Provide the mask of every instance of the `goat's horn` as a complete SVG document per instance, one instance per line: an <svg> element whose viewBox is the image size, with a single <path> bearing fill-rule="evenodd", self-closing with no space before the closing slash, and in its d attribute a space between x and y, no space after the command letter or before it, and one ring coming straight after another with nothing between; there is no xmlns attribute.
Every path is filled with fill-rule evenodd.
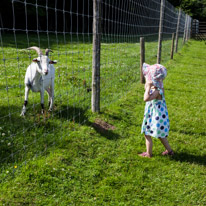
<svg viewBox="0 0 206 206"><path fill-rule="evenodd" d="M47 48L45 51L46 56L48 56L49 52L52 52L52 50Z"/></svg>
<svg viewBox="0 0 206 206"><path fill-rule="evenodd" d="M39 48L35 46L27 48L29 50L35 50L39 56L42 55L43 55L43 54L40 48Z"/></svg>

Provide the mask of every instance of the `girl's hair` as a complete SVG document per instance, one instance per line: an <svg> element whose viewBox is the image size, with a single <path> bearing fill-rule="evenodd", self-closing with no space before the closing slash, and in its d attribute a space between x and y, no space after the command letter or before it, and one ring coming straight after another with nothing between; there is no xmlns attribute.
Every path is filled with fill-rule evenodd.
<svg viewBox="0 0 206 206"><path fill-rule="evenodd" d="M163 81L167 75L167 70L163 65L159 64L150 65L145 63L143 64L143 68L142 70L143 74L147 80L152 81L154 86L159 88L163 88Z"/></svg>

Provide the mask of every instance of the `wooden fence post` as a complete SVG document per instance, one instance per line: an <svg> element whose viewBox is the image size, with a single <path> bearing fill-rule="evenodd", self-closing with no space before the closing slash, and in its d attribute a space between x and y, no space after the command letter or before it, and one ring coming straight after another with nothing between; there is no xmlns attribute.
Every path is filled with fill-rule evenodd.
<svg viewBox="0 0 206 206"><path fill-rule="evenodd" d="M191 16L190 18L190 22L189 35L189 40L191 38L192 34L192 28L193 20Z"/></svg>
<svg viewBox="0 0 206 206"><path fill-rule="evenodd" d="M160 64L161 60L161 56L162 42L163 26L164 16L165 0L161 0L160 16L159 28L159 32L158 45L157 61L158 64Z"/></svg>
<svg viewBox="0 0 206 206"><path fill-rule="evenodd" d="M190 27L191 23L191 18L192 17L188 16L187 27L186 40L187 42L189 40L190 36L190 29L191 25Z"/></svg>
<svg viewBox="0 0 206 206"><path fill-rule="evenodd" d="M179 32L180 23L181 15L181 8L179 8L178 20L177 24L176 35L175 50L176 53L178 50L178 46Z"/></svg>
<svg viewBox="0 0 206 206"><path fill-rule="evenodd" d="M185 44L186 37L187 29L187 23L188 15L186 13L185 20L184 32L183 37L183 44Z"/></svg>
<svg viewBox="0 0 206 206"><path fill-rule="evenodd" d="M190 20L191 22L190 16L188 16L187 27L186 37L186 41L190 40L189 39L190 25Z"/></svg>
<svg viewBox="0 0 206 206"><path fill-rule="evenodd" d="M172 34L172 39L171 52L171 59L173 59L174 51L174 47L175 37L175 33Z"/></svg>
<svg viewBox="0 0 206 206"><path fill-rule="evenodd" d="M188 41L189 37L189 25L190 17L188 16L187 24L186 35L186 41Z"/></svg>
<svg viewBox="0 0 206 206"><path fill-rule="evenodd" d="M93 0L93 51L92 70L92 103L91 101L92 112L100 112L100 59L101 39L101 0Z"/></svg>
<svg viewBox="0 0 206 206"><path fill-rule="evenodd" d="M145 46L144 37L141 37L140 40L140 81L143 85L145 82L145 80L142 70L143 63L145 62Z"/></svg>

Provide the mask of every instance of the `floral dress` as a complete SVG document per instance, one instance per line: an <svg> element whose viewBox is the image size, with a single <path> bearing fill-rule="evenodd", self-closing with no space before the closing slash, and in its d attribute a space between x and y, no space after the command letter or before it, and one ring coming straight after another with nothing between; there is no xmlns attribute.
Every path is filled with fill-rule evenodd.
<svg viewBox="0 0 206 206"><path fill-rule="evenodd" d="M143 133L146 135L152 136L158 138L164 138L168 136L170 127L169 121L168 112L165 100L164 94L162 90L158 88L160 95L162 95L162 100L158 100L156 99L146 102L145 108L144 117L141 130L141 133ZM152 93L152 91L149 92Z"/></svg>

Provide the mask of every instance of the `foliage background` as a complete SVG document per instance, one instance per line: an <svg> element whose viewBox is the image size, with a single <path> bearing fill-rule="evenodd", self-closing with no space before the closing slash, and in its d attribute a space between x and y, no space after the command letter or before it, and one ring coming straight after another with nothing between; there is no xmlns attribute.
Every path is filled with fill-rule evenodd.
<svg viewBox="0 0 206 206"><path fill-rule="evenodd" d="M193 19L196 19L202 21L206 21L206 0L168 0L173 6L177 7L181 7L185 13L189 14Z"/></svg>

